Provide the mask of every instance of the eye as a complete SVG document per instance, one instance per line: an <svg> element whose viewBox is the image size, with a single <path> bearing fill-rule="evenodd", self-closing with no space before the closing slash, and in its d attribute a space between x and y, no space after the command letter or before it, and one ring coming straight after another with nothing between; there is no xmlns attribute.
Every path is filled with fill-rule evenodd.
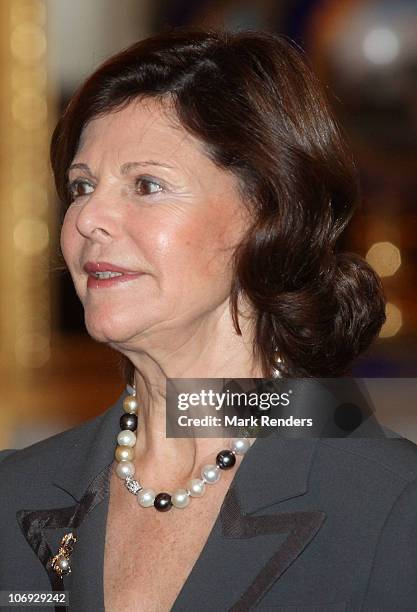
<svg viewBox="0 0 417 612"><path fill-rule="evenodd" d="M137 192L141 195L151 195L163 191L163 187L159 182L155 180L150 178L140 177L135 182Z"/></svg>
<svg viewBox="0 0 417 612"><path fill-rule="evenodd" d="M87 181L83 179L77 179L73 181L68 185L68 190L72 200L74 200L82 196L90 194L94 189L93 185Z"/></svg>

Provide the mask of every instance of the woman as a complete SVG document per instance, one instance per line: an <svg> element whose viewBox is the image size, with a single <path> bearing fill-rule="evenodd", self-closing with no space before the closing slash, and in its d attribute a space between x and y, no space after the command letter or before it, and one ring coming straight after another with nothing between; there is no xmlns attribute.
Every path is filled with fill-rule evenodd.
<svg viewBox="0 0 417 612"><path fill-rule="evenodd" d="M69 590L70 610L248 610L253 608L300 611L416 610L417 602L417 448L409 440L327 439L287 440L274 435L256 441L165 437L165 384L167 378L271 378L278 369L282 376L337 377L348 373L351 362L372 342L384 320L384 300L379 282L369 266L357 256L336 252L336 240L351 218L356 200L356 171L318 82L299 51L283 37L257 32L230 33L176 30L141 41L108 60L93 73L74 95L55 129L50 153L57 189L66 209L60 245L84 311L87 330L93 338L119 351L128 389L113 407L89 422L20 451L4 451L0 468L3 493L0 580L2 590Z"/></svg>

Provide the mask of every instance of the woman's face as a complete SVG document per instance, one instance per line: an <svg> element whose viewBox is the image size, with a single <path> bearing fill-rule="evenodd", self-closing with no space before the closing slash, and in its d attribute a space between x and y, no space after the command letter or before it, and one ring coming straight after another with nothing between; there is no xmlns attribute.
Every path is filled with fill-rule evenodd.
<svg viewBox="0 0 417 612"><path fill-rule="evenodd" d="M66 213L61 234L61 247L78 295L84 307L86 328L91 336L116 348L135 349L147 338L157 338L159 333L173 332L177 341L181 341L181 330L193 333L204 323L223 316L230 291L231 275L231 257L247 226L247 214L237 191L237 178L217 167L203 152L200 143L173 121L155 100L133 102L121 111L97 118L88 124L82 134L81 143L69 170L69 180L74 198ZM126 282L100 283L83 268L88 263L105 262L141 275L119 277ZM99 266L100 271L110 268L105 264Z"/></svg>

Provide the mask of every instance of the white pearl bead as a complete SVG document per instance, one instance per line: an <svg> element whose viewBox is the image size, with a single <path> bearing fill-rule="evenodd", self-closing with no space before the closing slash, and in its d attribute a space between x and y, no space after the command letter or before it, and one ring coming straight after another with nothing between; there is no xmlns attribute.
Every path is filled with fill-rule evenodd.
<svg viewBox="0 0 417 612"><path fill-rule="evenodd" d="M191 497L200 497L204 494L205 490L205 484L203 480L199 479L195 478L197 479L191 479L186 485Z"/></svg>
<svg viewBox="0 0 417 612"><path fill-rule="evenodd" d="M218 466L213 464L206 464L202 469L201 475L204 481L208 484L213 484L217 482L220 478L221 473Z"/></svg>
<svg viewBox="0 0 417 612"><path fill-rule="evenodd" d="M186 489L177 489L173 494L171 497L171 501L173 505L174 506L178 508L184 508L189 505L190 499L189 495Z"/></svg>
<svg viewBox="0 0 417 612"><path fill-rule="evenodd" d="M135 446L136 442L136 437L135 433L129 430L123 430L121 431L120 431L117 437L118 444L122 446L132 447Z"/></svg>
<svg viewBox="0 0 417 612"><path fill-rule="evenodd" d="M118 478L124 479L128 476L132 476L133 478L135 471L135 467L133 463L129 461L120 461L117 465L116 470L116 474L120 477Z"/></svg>
<svg viewBox="0 0 417 612"><path fill-rule="evenodd" d="M149 507L153 505L155 498L156 494L154 490L149 488L147 488L139 491L137 495L137 500L139 504L143 507Z"/></svg>
<svg viewBox="0 0 417 612"><path fill-rule="evenodd" d="M248 439L242 438L239 438L231 440L230 445L230 449L237 455L243 455L248 451L250 447L250 443Z"/></svg>

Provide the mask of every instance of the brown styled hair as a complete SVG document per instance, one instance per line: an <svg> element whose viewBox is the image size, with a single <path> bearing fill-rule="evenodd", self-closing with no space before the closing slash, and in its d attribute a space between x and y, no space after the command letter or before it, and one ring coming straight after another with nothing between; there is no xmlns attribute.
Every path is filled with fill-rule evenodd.
<svg viewBox="0 0 417 612"><path fill-rule="evenodd" d="M238 318L238 296L242 291L255 309L253 357L261 364L265 377L270 377L279 357L282 361L280 368L284 376L329 377L344 375L355 358L369 346L385 321L385 301L380 281L365 261L356 254L338 252L336 241L350 220L358 200L357 174L353 160L330 109L324 91L301 51L286 37L258 31L231 32L196 28L178 28L137 42L104 62L73 95L54 131L51 146L51 161L58 193L66 207L70 202L67 186L67 170L77 150L82 130L91 119L118 110L133 100L148 97L169 101L182 126L203 143L208 156L221 168L232 173L238 178L244 200L252 208L253 224L235 253L230 303L236 333L241 334ZM122 355L121 367L127 382L132 382L133 364Z"/></svg>

